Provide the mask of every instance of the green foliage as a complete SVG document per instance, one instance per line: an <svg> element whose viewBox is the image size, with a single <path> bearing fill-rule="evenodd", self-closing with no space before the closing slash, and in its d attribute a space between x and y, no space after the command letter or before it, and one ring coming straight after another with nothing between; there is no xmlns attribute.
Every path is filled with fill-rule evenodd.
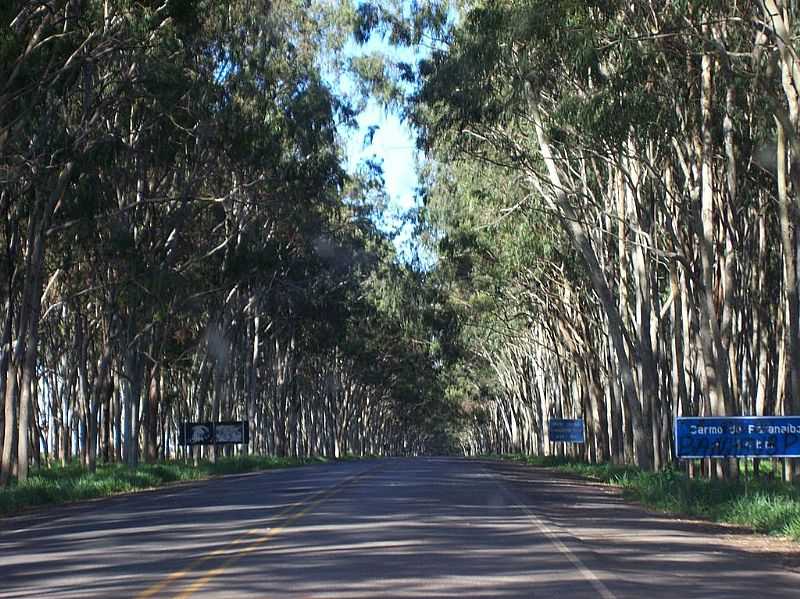
<svg viewBox="0 0 800 599"><path fill-rule="evenodd" d="M386 105L396 104L402 96L402 90L388 68L386 57L380 54L374 53L355 57L350 62L350 68L357 75L362 87L362 94L370 95Z"/></svg>
<svg viewBox="0 0 800 599"><path fill-rule="evenodd" d="M648 507L676 514L706 518L714 521L742 525L761 533L781 535L800 540L800 487L766 477L754 479L750 473L741 472L740 480L732 481L694 479L687 481L685 473L671 469L660 472L644 472L632 466L617 466L609 464L589 464L568 458L523 456L518 454L495 457L542 467L552 467L562 471L601 481L622 488L626 496Z"/></svg>
<svg viewBox="0 0 800 599"><path fill-rule="evenodd" d="M322 463L328 461L323 458L282 458L271 456L238 456L222 458L215 463L203 462L197 467L181 462L175 462L141 465L134 469L118 464L107 464L99 466L96 472L90 474L77 464L60 467L43 468L34 470L26 481L0 490L0 514L12 514L31 507L64 503L156 488L173 482L205 479L209 477Z"/></svg>
<svg viewBox="0 0 800 599"><path fill-rule="evenodd" d="M222 409L228 413L246 409L250 384L239 379L249 366L256 338L260 343L254 392L265 422L280 417L274 397L283 392L291 410L343 411L343 389L354 390L387 422L369 424L382 435L436 435L440 446L452 408L444 398L443 366L453 354L459 321L444 293L419 270L398 264L391 237L377 226L387 202L383 178L376 168L348 177L343 170L338 125L353 121L354 109L330 82L344 65L341 49L357 18L370 19L353 4L298 0L243 2L123 0L119 2L63 2L28 10L30 3L15 2L0 9L5 24L24 11L14 28L0 32L0 73L9 75L19 61L19 74L0 99L0 142L8 227L0 232L6 242L18 230L18 247L26 248L28 232L46 231L41 283L47 283L38 368L48 379L42 399L56 418L55 390L77 385L67 371L81 361L87 389L100 382L99 357L109 350L111 382L147 393L156 405L141 421L149 458L167 424L189 412L185 390L203 392L190 410L208 411L209 398L219 387L202 385L211 370L235 396ZM348 66L387 101L398 97L414 75L411 65L391 65L381 56L365 56ZM139 470L98 479L76 477L64 494L79 497L145 486L184 474ZM31 264L19 251L12 264L3 264L11 298L36 287ZM446 14L431 4L414 11L418 28L442 26ZM78 164L73 177L43 217L60 172L70 160ZM389 34L395 42L420 41L396 14ZM49 486L31 478L18 489L48 501ZM218 331L225 361L210 348L208 332ZM286 359L286 382L275 382L273 363ZM22 55L37 30L42 36L33 53ZM317 377L344 382L320 389ZM66 353L76 345L76 331L81 331L79 352ZM162 388L149 387L157 371ZM27 320L10 315L14 328ZM243 461L236 469L255 467Z"/></svg>
<svg viewBox="0 0 800 599"><path fill-rule="evenodd" d="M725 507L721 517L726 521L751 527L760 532L770 534L779 534L791 537L796 540L800 538L800 493L795 492L772 492L757 490L751 495L730 500Z"/></svg>

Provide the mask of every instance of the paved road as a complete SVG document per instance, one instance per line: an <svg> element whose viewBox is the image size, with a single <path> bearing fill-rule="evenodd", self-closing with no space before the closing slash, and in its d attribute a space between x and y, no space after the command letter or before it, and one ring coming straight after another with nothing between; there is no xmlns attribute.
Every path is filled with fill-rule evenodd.
<svg viewBox="0 0 800 599"><path fill-rule="evenodd" d="M78 504L0 521L0 597L313 597L317 598L434 597L557 597L561 598L688 597L760 598L800 596L800 576L767 559L744 552L702 526L662 518L626 504L608 490L545 471L515 465L467 460L428 458L353 462L231 477L159 491Z"/></svg>

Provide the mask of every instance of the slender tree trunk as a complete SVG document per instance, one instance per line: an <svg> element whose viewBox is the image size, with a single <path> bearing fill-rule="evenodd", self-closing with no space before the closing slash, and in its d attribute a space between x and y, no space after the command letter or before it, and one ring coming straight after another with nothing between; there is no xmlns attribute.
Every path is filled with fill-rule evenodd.
<svg viewBox="0 0 800 599"><path fill-rule="evenodd" d="M248 422L253 429L253 434L251 434L249 451L254 454L257 453L258 441L255 431L256 407L257 385L257 376L259 361L260 327L260 318L257 314L253 319L253 341L250 366L248 374L247 415Z"/></svg>
<svg viewBox="0 0 800 599"><path fill-rule="evenodd" d="M135 468L139 460L138 424L139 420L138 412L141 396L144 366L135 346L129 346L126 351L124 367L124 374L122 387L123 397L124 425L124 457L126 465L130 468Z"/></svg>
<svg viewBox="0 0 800 599"><path fill-rule="evenodd" d="M779 211L783 260L783 272L786 294L787 325L784 329L785 345L787 353L788 385L785 396L786 405L785 414L797 414L800 401L800 340L800 312L798 304L797 257L797 232L790 205L786 158L787 152L785 131L781 123L777 121L777 170ZM786 460L785 475L786 480L792 480L795 475L796 465L794 460Z"/></svg>
<svg viewBox="0 0 800 599"><path fill-rule="evenodd" d="M220 419L220 405L222 398L224 378L222 360L218 358L215 363L213 373L213 393L211 411L211 421L216 424ZM215 444L210 447L208 456L210 461L214 464L217 460L218 454L218 446Z"/></svg>
<svg viewBox="0 0 800 599"><path fill-rule="evenodd" d="M92 397L89 414L88 436L89 440L87 450L88 456L87 465L90 472L95 472L97 460L98 420L98 411L101 405L107 403L110 382L109 381L112 356L112 342L110 331L103 345L102 355L99 360L92 391Z"/></svg>
<svg viewBox="0 0 800 599"><path fill-rule="evenodd" d="M8 277L7 281L2 334L0 338L0 391L2 391L3 418L0 422L0 487L4 486L2 465L5 461L5 455L3 451L7 432L7 428L14 425L15 410L13 405L9 405L6 394L7 386L9 379L9 368L13 350L12 343L14 306L13 301L14 282L16 270L17 224L15 220L7 224L6 233L6 259L8 266Z"/></svg>
<svg viewBox="0 0 800 599"><path fill-rule="evenodd" d="M705 330L700 336L704 355L706 389L714 414L719 416L732 415L732 401L728 379L727 354L722 351L719 325L714 300L715 241L713 167L712 116L713 82L713 58L706 52L702 59L702 87L701 101L702 123L701 148L701 214L702 234L700 240L700 253L702 269L702 287L701 292L702 324Z"/></svg>
<svg viewBox="0 0 800 599"><path fill-rule="evenodd" d="M116 379L117 383L114 387L114 395L112 411L113 427L113 458L115 463L121 463L125 461L123 450L123 423L122 419L123 409L123 393L122 389L125 384L122 377L117 375Z"/></svg>
<svg viewBox="0 0 800 599"><path fill-rule="evenodd" d="M595 253L580 221L574 214L567 197L545 131L536 102L532 100L529 105L533 116L541 154L547 168L554 193L544 198L552 202L552 206L575 248L581 255L587 268L592 284L607 318L609 332L615 352L622 382L623 395L631 417L636 455L636 463L645 470L651 470L653 466L652 434L649 422L644 422L641 405L637 397L632 367L625 344L625 327Z"/></svg>
<svg viewBox="0 0 800 599"><path fill-rule="evenodd" d="M2 355L0 359L0 388L3 392L3 404L4 410L3 414L2 429L0 433L0 446L3 450L0 454L0 487L5 486L10 475L11 457L10 449L13 445L13 429L16 422L16 407L11 395L9 384L11 377L16 377L15 370L11 368L11 353L12 315L10 297L6 301L7 307L2 336Z"/></svg>
<svg viewBox="0 0 800 599"><path fill-rule="evenodd" d="M29 457L29 443L30 439L29 430L31 426L31 414L33 410L33 388L36 371L36 366L38 355L38 344L39 340L38 329L40 311L41 284L33 313L26 348L21 379L20 405L18 437L18 473L17 477L20 482L28 479Z"/></svg>
<svg viewBox="0 0 800 599"><path fill-rule="evenodd" d="M153 364L149 372L148 381L148 388L146 400L146 409L144 417L144 428L145 460L149 463L155 463L158 459L158 418L161 395L160 382L160 370L161 368L159 364Z"/></svg>
<svg viewBox="0 0 800 599"><path fill-rule="evenodd" d="M14 469L15 459L13 450L16 445L17 417L17 409L19 388L18 373L13 358L9 364L5 394L4 423L4 429L2 461L0 464L0 488L7 485Z"/></svg>
<svg viewBox="0 0 800 599"><path fill-rule="evenodd" d="M637 276L636 295L638 337L640 358L638 362L642 397L642 417L643 425L651 428L651 436L653 444L654 466L658 471L662 467L658 445L657 427L654 426L654 405L658 400L658 374L653 352L651 333L651 317L650 276L649 269L643 246L644 240L639 240L633 252L633 261ZM644 232L648 231L650 227L643 227Z"/></svg>
<svg viewBox="0 0 800 599"><path fill-rule="evenodd" d="M683 309L683 294L680 287L676 265L673 262L670 266L670 279L671 291L673 299L671 308L673 328L671 337L672 361L672 396L676 403L675 408L676 415L687 416L695 415L688 403L688 396L685 373Z"/></svg>

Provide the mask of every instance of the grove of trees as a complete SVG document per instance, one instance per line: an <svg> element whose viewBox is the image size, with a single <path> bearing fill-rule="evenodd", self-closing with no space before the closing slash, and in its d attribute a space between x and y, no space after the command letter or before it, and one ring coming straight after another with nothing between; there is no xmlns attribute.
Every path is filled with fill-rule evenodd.
<svg viewBox="0 0 800 599"><path fill-rule="evenodd" d="M463 351L458 389L468 422L460 440L472 453L518 451L542 454L560 450L547 441L547 418L583 416L588 426L586 457L659 469L674 462L673 420L678 415L753 415L800 414L800 330L798 292L800 157L800 59L797 52L799 6L792 0L485 0L459 3L432 19L440 3L428 2L403 20L402 5L364 9L376 31L388 32L399 44L428 43L430 56L416 65L388 65L418 85L402 99L429 157L423 221L439 250L438 283L461 318ZM717 474L735 473L731 463L708 464ZM787 460L784 475L793 477L797 466Z"/></svg>
<svg viewBox="0 0 800 599"><path fill-rule="evenodd" d="M242 419L251 422L249 452L294 455L422 451L442 428L447 412L437 388L439 356L428 332L445 304L424 286L424 275L397 261L391 239L377 227L383 191L380 169L366 163L355 176L344 173L340 130L352 122L357 109L328 84L346 64L342 50L358 14L347 3L251 0L11 0L0 4L0 275L4 308L0 330L0 486L27 478L30 465L78 459L90 470L101 460L135 463L187 455L175 445L179 421Z"/></svg>
<svg viewBox="0 0 800 599"><path fill-rule="evenodd" d="M177 423L187 420L247 419L252 431L248 452L290 455L440 451L553 453L565 451L547 440L550 417L583 417L588 433L583 457L660 469L675 463L673 425L676 415L800 415L800 59L797 42L800 8L794 0L414 0L342 2L287 0L13 0L0 6L0 272L5 310L0 328L0 485L26 478L30 464L78 459L91 470L99 460L134 463L187 455L176 445ZM404 114L423 151L419 209L407 219L435 259L410 264L399 259L381 212L386 203L381 165L366 161L355 174L345 172L341 132L353 123L364 98L345 97L334 84L347 71L357 87ZM345 49L374 39L415 49L421 60L409 65L379 50L352 58ZM736 475L735 462L705 462L708 474ZM800 474L800 464L788 459L782 465L787 480Z"/></svg>

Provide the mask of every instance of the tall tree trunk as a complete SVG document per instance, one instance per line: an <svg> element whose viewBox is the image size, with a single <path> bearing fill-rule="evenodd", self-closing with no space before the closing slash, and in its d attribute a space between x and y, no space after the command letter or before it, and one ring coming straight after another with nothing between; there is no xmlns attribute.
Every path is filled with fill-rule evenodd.
<svg viewBox="0 0 800 599"><path fill-rule="evenodd" d="M6 432L7 427L14 426L15 408L6 401L6 392L10 365L13 349L12 345L14 302L13 303L14 282L15 278L18 240L16 219L6 223L6 262L8 266L8 277L6 283L6 295L4 305L4 313L2 333L0 340L0 390L2 394L3 418L0 422L0 487L4 485L2 472L4 460L3 448L5 444Z"/></svg>
<svg viewBox="0 0 800 599"><path fill-rule="evenodd" d="M148 388L146 400L146 409L144 417L144 426L145 460L149 463L155 463L158 459L158 421L159 407L161 398L160 379L160 370L161 368L159 364L153 364L149 372L148 381Z"/></svg>
<svg viewBox="0 0 800 599"><path fill-rule="evenodd" d="M653 466L652 435L650 424L643 421L642 407L637 396L632 367L625 343L625 330L623 322L593 248L580 220L575 215L568 199L547 138L536 100L532 99L529 103L535 126L540 152L547 168L552 188L552 194L545 194L545 200L551 202L551 207L558 216L561 224L575 248L580 254L588 271L593 288L606 315L610 337L614 348L622 384L623 396L631 416L637 465L646 470L651 470Z"/></svg>
<svg viewBox="0 0 800 599"><path fill-rule="evenodd" d="M35 301L22 369L21 380L18 439L18 473L17 477L20 482L28 479L30 440L29 430L31 426L31 414L33 410L33 388L37 362L39 337L38 332L39 319L40 315L41 285L39 285L39 290Z"/></svg>
<svg viewBox="0 0 800 599"><path fill-rule="evenodd" d="M18 373L13 357L9 363L5 393L3 446L2 459L0 463L0 488L7 485L14 469L15 457L13 449L16 445L17 417L17 409L19 388Z"/></svg>
<svg viewBox="0 0 800 599"><path fill-rule="evenodd" d="M130 468L136 467L138 456L138 438L135 434L138 417L137 412L140 398L142 370L136 350L133 346L129 346L126 350L121 392L123 397L122 401L124 416L124 457L126 465Z"/></svg>
<svg viewBox="0 0 800 599"><path fill-rule="evenodd" d="M254 432L250 437L250 442L249 451L254 454L258 452L258 440L255 431L256 407L257 385L257 378L259 359L260 331L260 317L256 314L253 319L253 325L252 334L253 342L251 356L250 367L248 373L247 408L247 419Z"/></svg>
<svg viewBox="0 0 800 599"><path fill-rule="evenodd" d="M797 283L797 233L789 198L787 167L786 160L787 152L785 131L781 123L777 121L777 168L779 211L783 260L783 273L785 284L787 312L787 325L784 329L785 343L787 350L788 385L785 397L786 405L784 410L785 414L799 414L798 406L800 402L800 354L800 310ZM794 460L786 460L785 478L790 481L795 477L797 466Z"/></svg>
<svg viewBox="0 0 800 599"><path fill-rule="evenodd" d="M639 342L639 355L638 366L642 397L642 416L643 426L650 427L653 445L654 465L655 469L661 469L660 452L658 446L658 431L654 424L654 405L658 400L658 374L653 351L651 333L652 319L649 267L644 248L645 239L638 239L633 250L633 262L636 274L636 302L637 312L636 316ZM649 226L645 225L641 227L643 235L649 232Z"/></svg>
<svg viewBox="0 0 800 599"><path fill-rule="evenodd" d="M109 393L109 382L112 353L112 345L111 332L108 332L99 361L91 395L92 397L89 409L88 438L87 451L88 455L87 466L90 472L96 471L98 431L98 411L101 405L107 402L107 397Z"/></svg>
<svg viewBox="0 0 800 599"><path fill-rule="evenodd" d="M218 358L215 363L213 373L213 393L211 411L211 421L215 423L219 422L220 418L220 409L222 398L224 379L224 370L222 364L222 360ZM209 448L209 452L208 456L212 464L216 462L218 455L218 446L215 444Z"/></svg>
<svg viewBox="0 0 800 599"><path fill-rule="evenodd" d="M715 246L715 228L713 172L712 110L713 92L713 74L714 64L713 57L708 53L704 53L702 59L701 111L702 117L700 149L701 161L701 222L700 253L702 270L701 309L702 316L701 323L705 331L700 336L704 357L705 379L705 389L714 414L719 416L732 415L733 410L727 365L727 353L722 351L719 324L714 298L714 273L716 261Z"/></svg>

